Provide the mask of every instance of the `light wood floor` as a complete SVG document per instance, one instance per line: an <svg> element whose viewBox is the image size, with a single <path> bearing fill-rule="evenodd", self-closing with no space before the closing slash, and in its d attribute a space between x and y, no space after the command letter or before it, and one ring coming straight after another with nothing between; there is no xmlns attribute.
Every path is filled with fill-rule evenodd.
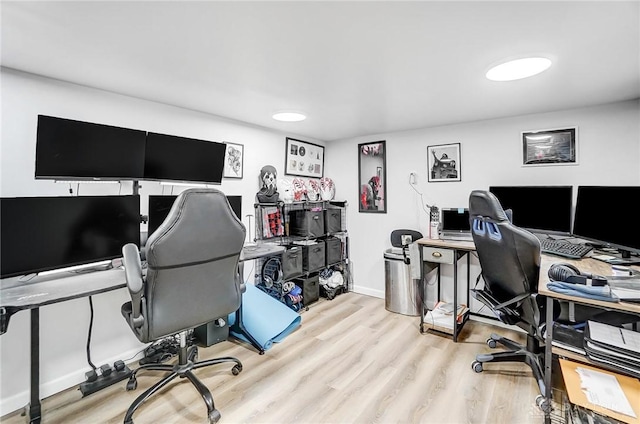
<svg viewBox="0 0 640 424"><path fill-rule="evenodd" d="M200 359L221 356L235 356L243 362L244 371L233 377L229 363L197 370L197 374L213 394L216 407L222 414L220 424L239 423L541 423L544 419L533 402L538 392L530 371L525 364L508 363L487 365L484 372L476 375L470 366L476 354L491 351L484 342L492 331L523 342L523 334L469 320L455 345L449 338L429 333L421 335L418 329L419 318L390 313L384 309L384 300L348 292L330 301L322 300L303 313L301 327L262 356L245 343L226 341L198 351ZM139 375L137 391L127 392L122 382L84 398L73 388L43 400L43 423L121 423L128 406L145 389L155 382L163 373L149 371ZM135 423L206 423L206 406L188 381L179 379L148 401L134 415ZM25 417L16 412L1 418L3 424L25 423Z"/></svg>

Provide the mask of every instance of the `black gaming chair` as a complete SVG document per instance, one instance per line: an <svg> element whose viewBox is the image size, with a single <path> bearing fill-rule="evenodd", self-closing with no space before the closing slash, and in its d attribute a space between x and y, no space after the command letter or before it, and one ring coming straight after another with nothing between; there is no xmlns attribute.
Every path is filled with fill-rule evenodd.
<svg viewBox="0 0 640 424"><path fill-rule="evenodd" d="M493 349L498 343L511 350L495 353L477 355L472 367L475 372L481 372L486 362L524 362L530 366L537 381L541 394L536 400L539 406L544 408L546 390L543 375L543 353L540 342L544 340L545 299L537 294L541 257L540 242L533 234L512 224L496 197L488 191L475 190L470 194L469 207L472 235L476 248L485 284L483 289L473 289L474 296L480 301L491 308L502 322L522 328L527 332L527 344L524 346L493 333L486 343Z"/></svg>
<svg viewBox="0 0 640 424"><path fill-rule="evenodd" d="M197 353L196 345L186 349L186 331L236 312L240 308L243 286L238 271L239 258L245 237L245 228L232 210L224 194L216 189L189 189L179 195L163 224L150 236L146 244L147 272L143 274L138 247L131 243L123 247L125 274L132 301L122 305L122 313L137 338L144 343L152 342L179 333L180 347L178 362L174 365L149 363L142 365L134 371L127 385L128 391L136 388L136 373L142 370L156 370L170 373L138 397L129 408L123 421L128 424L133 422L132 415L142 403L177 377L187 378L201 395L207 407L209 423L216 423L220 418L220 413L215 408L213 398L209 390L192 372L196 369L225 362L235 362L231 372L236 376L242 369L242 363L232 356L201 361L196 361Z"/></svg>

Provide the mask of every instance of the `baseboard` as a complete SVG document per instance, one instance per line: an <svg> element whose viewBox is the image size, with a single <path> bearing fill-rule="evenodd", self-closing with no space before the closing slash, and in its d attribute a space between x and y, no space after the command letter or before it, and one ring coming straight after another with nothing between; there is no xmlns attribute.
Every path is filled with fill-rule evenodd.
<svg viewBox="0 0 640 424"><path fill-rule="evenodd" d="M76 386L85 381L85 372L90 371L89 366L47 382L41 382L40 387L40 398L41 400L52 395ZM26 390L9 397L3 397L0 401L0 418L25 407L30 402L30 390L28 387ZM126 362L127 365L137 361L142 357L141 348L136 348L104 361L104 363L112 364L118 359L134 357ZM26 383L29 384L29 374L25 372ZM42 414L46 414L45 410Z"/></svg>
<svg viewBox="0 0 640 424"><path fill-rule="evenodd" d="M384 290L371 289L371 288L360 286L354 285L352 290L353 292L378 298L384 299L385 298L385 294Z"/></svg>

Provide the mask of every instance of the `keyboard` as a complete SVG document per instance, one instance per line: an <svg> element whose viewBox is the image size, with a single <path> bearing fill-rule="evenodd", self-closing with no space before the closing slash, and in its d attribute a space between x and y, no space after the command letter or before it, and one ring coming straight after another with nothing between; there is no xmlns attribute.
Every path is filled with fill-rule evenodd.
<svg viewBox="0 0 640 424"><path fill-rule="evenodd" d="M551 254L573 259L579 259L583 257L592 250L592 247L584 244L576 244L550 239L540 240L542 253Z"/></svg>

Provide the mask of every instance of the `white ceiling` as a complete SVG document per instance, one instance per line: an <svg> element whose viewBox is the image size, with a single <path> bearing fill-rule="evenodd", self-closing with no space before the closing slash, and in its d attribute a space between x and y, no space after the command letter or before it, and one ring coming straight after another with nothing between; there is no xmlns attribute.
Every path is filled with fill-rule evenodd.
<svg viewBox="0 0 640 424"><path fill-rule="evenodd" d="M542 2L535 1L405 2L394 1L348 2L140 1L120 2L17 2L1 1L2 66L204 112L325 141L365 135L593 105L640 97L640 2L596 1ZM501 83L488 81L483 75L490 66L505 59L534 54L547 56L555 60L549 71L529 79ZM270 115L281 109L305 111L309 119L300 123L277 123Z"/></svg>

